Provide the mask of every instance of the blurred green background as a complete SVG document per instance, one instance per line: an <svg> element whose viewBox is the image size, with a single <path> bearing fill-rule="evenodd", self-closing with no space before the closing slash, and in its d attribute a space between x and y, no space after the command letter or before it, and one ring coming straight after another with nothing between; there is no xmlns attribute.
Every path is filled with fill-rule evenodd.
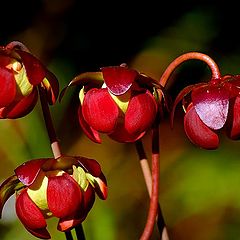
<svg viewBox="0 0 240 240"><path fill-rule="evenodd" d="M98 71L101 66L118 65L125 62L130 66L158 80L164 70L171 61L181 54L190 51L199 51L209 55L219 64L222 74L238 74L240 63L240 48L238 35L240 19L237 3L229 1L177 1L153 2L149 1L132 5L125 1L111 3L70 0L48 0L14 1L1 3L2 13L0 17L0 46L15 40L23 42L59 79L61 89L77 74L87 71ZM168 115L162 120L160 130L161 167L160 176L160 202L171 240L236 240L240 238L240 175L239 142L229 140L220 132L221 143L220 148L214 151L207 151L199 149L190 143L183 132L183 113L179 106L174 123L174 130L170 129ZM65 154L80 155L96 159L100 162L108 180L109 196L105 202L97 198L94 206L83 225L87 239L102 240L138 239L144 227L147 214L149 200L133 144L123 144L117 143L104 136L102 145L94 144L84 136L77 122L78 89L71 88L61 103L50 108L62 149ZM13 174L14 167L29 159L52 156L39 104L31 114L21 119L13 121L0 120L0 158L0 181ZM179 91L188 84L206 80L210 77L208 67L201 62L193 61L180 65L166 86L169 94L173 99ZM30 240L35 238L30 235L16 218L14 206L14 196L6 204L0 224L0 240ZM54 240L65 239L64 235L56 230L56 220L49 221L49 230ZM148 133L143 140L150 158L150 137ZM152 239L157 239L156 230Z"/></svg>

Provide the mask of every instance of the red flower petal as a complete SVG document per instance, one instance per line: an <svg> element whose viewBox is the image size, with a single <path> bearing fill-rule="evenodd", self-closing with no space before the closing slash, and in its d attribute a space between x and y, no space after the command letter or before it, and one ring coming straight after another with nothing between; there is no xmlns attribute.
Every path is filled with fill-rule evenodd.
<svg viewBox="0 0 240 240"><path fill-rule="evenodd" d="M240 138L240 110L239 112L240 106L240 97L238 97L231 102L230 103L229 117L227 123L227 133L228 137L234 140L236 140Z"/></svg>
<svg viewBox="0 0 240 240"><path fill-rule="evenodd" d="M184 118L184 128L187 135L190 140L195 144L202 148L209 149L215 149L218 147L219 143L219 139L217 134L215 133L204 124L201 120L196 112L194 107L192 105L188 107L188 108Z"/></svg>
<svg viewBox="0 0 240 240"><path fill-rule="evenodd" d="M51 237L49 233L46 228L36 229L32 230L34 229L29 229L26 227L25 227L30 233L38 238L45 239L51 239Z"/></svg>
<svg viewBox="0 0 240 240"><path fill-rule="evenodd" d="M128 132L122 123L118 123L113 133L109 134L109 137L114 140L118 142L125 143L130 143L134 142L138 140L145 135L145 131L141 133L136 134L132 134Z"/></svg>
<svg viewBox="0 0 240 240"><path fill-rule="evenodd" d="M88 172L95 177L101 176L100 175L102 171L101 172L101 167L99 163L96 160L83 157L75 157L77 160L79 165L87 172Z"/></svg>
<svg viewBox="0 0 240 240"><path fill-rule="evenodd" d="M136 135L141 134L141 133L146 131L152 124L155 119L157 111L157 104L154 98L149 91L146 91L146 93L140 93L132 96L128 105L128 107L125 116L125 127L127 131L131 134Z"/></svg>
<svg viewBox="0 0 240 240"><path fill-rule="evenodd" d="M47 198L49 210L57 217L59 218L63 218L71 216L75 214L78 210L82 203L82 193L80 188L76 181L69 175L64 173L62 176L57 176L49 177L48 185L47 190Z"/></svg>
<svg viewBox="0 0 240 240"><path fill-rule="evenodd" d="M99 136L99 133L90 126L85 120L82 113L82 109L81 105L79 105L78 112L78 117L80 125L82 129L88 138L94 142L99 143L101 143L101 140Z"/></svg>
<svg viewBox="0 0 240 240"><path fill-rule="evenodd" d="M218 86L213 85L215 86L211 86L194 89L192 92L192 101L197 113L200 118L206 125L212 129L216 130L222 128L225 123L227 119L228 110L229 106L229 93L225 88Z"/></svg>
<svg viewBox="0 0 240 240"><path fill-rule="evenodd" d="M41 169L41 166L49 159L35 159L26 162L19 166L15 169L15 172L19 180L26 186L28 186L32 184L38 175Z"/></svg>
<svg viewBox="0 0 240 240"><path fill-rule="evenodd" d="M108 194L107 180L106 179L103 173L98 177L96 178L95 179L94 187L95 191L100 199L105 200L107 198Z"/></svg>
<svg viewBox="0 0 240 240"><path fill-rule="evenodd" d="M74 218L61 218L58 223L58 225L57 229L60 231L64 232L70 230L78 225L82 223L82 220L77 218L76 219Z"/></svg>
<svg viewBox="0 0 240 240"><path fill-rule="evenodd" d="M12 71L0 66L0 90L1 88L0 95L0 108L8 105L14 100L16 93L16 82L13 74Z"/></svg>
<svg viewBox="0 0 240 240"><path fill-rule="evenodd" d="M111 67L105 67L101 68L101 72L102 70L104 80L109 90L115 95L120 95L125 93L131 86L134 81L138 75L137 71L130 69L126 68L128 67L118 66L115 66Z"/></svg>
<svg viewBox="0 0 240 240"><path fill-rule="evenodd" d="M23 64L26 70L26 72L29 82L34 85L37 85L42 82L42 81L46 75L46 70L45 68L40 61L31 54L27 52L19 50L16 50L16 51L20 56Z"/></svg>
<svg viewBox="0 0 240 240"><path fill-rule="evenodd" d="M8 106L4 108L0 109L0 119L2 118L14 119L23 117L30 113L32 111L36 104L38 99L38 96L37 89L34 88L31 94L23 98L18 102L14 102Z"/></svg>
<svg viewBox="0 0 240 240"><path fill-rule="evenodd" d="M46 227L47 225L43 215L39 208L38 208L28 195L27 190L28 189L24 189L17 195L16 202L16 213L18 217L25 227L33 231L38 229L42 229Z"/></svg>
<svg viewBox="0 0 240 240"><path fill-rule="evenodd" d="M91 127L97 131L105 133L109 133L112 132L116 124L118 118L119 112L118 106L116 104L109 94L107 89L106 88L104 89L92 89L87 92L84 98L82 108L82 113L85 120Z"/></svg>

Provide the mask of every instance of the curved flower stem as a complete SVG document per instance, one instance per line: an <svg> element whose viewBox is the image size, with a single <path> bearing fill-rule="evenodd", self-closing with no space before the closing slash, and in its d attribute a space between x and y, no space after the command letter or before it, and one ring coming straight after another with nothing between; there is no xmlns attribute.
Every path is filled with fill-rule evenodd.
<svg viewBox="0 0 240 240"><path fill-rule="evenodd" d="M46 96L45 90L40 86L38 88L40 97L41 105L44 119L48 135L50 141L53 154L55 159L61 156L61 152L59 144L53 124L50 112L49 107Z"/></svg>
<svg viewBox="0 0 240 240"><path fill-rule="evenodd" d="M61 153L60 146L57 137L56 133L52 120L47 99L46 93L42 86L38 86L42 110L46 128L51 145L52 151L55 159L59 158L62 154ZM81 225L79 225L79 226L75 228L77 234L77 238L83 240L85 240L85 236ZM65 231L66 238L67 240L71 240L73 239L72 236L71 231L67 231L66 233ZM79 229L79 230L77 229L78 227ZM81 232L80 230L81 228Z"/></svg>
<svg viewBox="0 0 240 240"><path fill-rule="evenodd" d="M164 87L166 84L168 79L172 73L179 65L188 60L200 60L206 63L209 67L212 73L212 78L215 79L220 79L221 76L220 71L217 64L216 64L214 60L207 55L202 53L196 52L190 52L183 54L178 57L170 63L162 75L160 79L160 84Z"/></svg>
<svg viewBox="0 0 240 240"><path fill-rule="evenodd" d="M150 198L151 198L152 184L152 178L150 169L146 155L143 145L142 141L140 140L136 142L136 148L139 158L140 164L144 177L148 192ZM157 225L160 236L160 239L164 240L168 240L167 229L166 231L165 223L160 206L159 202L158 204L158 212L156 222L157 220Z"/></svg>
<svg viewBox="0 0 240 240"><path fill-rule="evenodd" d="M157 216L159 203L158 204L159 184L159 124L155 123L152 130L152 187L151 194L150 203L147 220L144 230L140 238L140 240L149 240L152 234Z"/></svg>

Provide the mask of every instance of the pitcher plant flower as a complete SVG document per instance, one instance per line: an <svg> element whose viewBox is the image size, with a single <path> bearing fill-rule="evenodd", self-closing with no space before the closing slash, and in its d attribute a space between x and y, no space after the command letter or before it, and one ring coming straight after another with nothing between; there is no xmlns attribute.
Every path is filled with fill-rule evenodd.
<svg viewBox="0 0 240 240"><path fill-rule="evenodd" d="M5 46L0 46L0 90L1 88L0 97L0 119L4 119L6 118L13 119L23 117L32 111L37 102L38 96L37 85L41 85L45 90L47 92L49 104L54 104L57 98L59 90L58 82L54 74L47 69L36 57L32 55L26 47L21 42L11 42Z"/></svg>
<svg viewBox="0 0 240 240"><path fill-rule="evenodd" d="M141 138L152 125L156 117L158 109L157 97L157 93L156 89L161 89L159 82L144 74L140 73L133 69L128 68L126 64L122 64L119 66L102 67L100 72L89 72L83 73L75 77L62 92L61 97L64 95L66 89L71 86L81 85L79 95L80 103L78 111L79 122L84 133L93 141L97 143L101 143L101 141L99 133L107 134L110 138L119 142L134 142Z"/></svg>
<svg viewBox="0 0 240 240"><path fill-rule="evenodd" d="M216 149L219 145L219 137L217 132L225 126L227 136L232 139L238 139L240 136L240 116L239 112L240 102L240 75L233 76L227 75L217 79L212 78L210 82L206 83L199 83L185 87L178 95L173 106L172 117L171 116L172 122L176 106L182 99L183 106L185 111L184 122L184 129L189 139L195 144L205 149ZM190 101L186 100L190 94Z"/></svg>
<svg viewBox="0 0 240 240"><path fill-rule="evenodd" d="M102 199L107 199L107 182L99 164L96 160L90 159L83 157L62 156L56 159L50 158L35 159L26 162L15 169L15 174L4 181L0 187L0 214L5 203L11 195L16 194L16 214L24 226L30 233L39 238L45 239L49 239L50 235L47 229L47 224L46 219L53 217L59 218L57 230L65 232L73 228L82 223L87 216L95 201L95 193Z"/></svg>

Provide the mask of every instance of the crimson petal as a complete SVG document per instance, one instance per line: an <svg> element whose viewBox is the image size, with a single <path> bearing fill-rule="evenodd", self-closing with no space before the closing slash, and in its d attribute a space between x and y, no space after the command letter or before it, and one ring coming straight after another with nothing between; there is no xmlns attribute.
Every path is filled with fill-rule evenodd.
<svg viewBox="0 0 240 240"><path fill-rule="evenodd" d="M42 81L46 75L46 70L42 63L36 58L31 54L27 52L19 50L16 50L16 51L20 56L24 66L25 67L27 76L30 83L34 85L37 85L42 82Z"/></svg>
<svg viewBox="0 0 240 240"><path fill-rule="evenodd" d="M14 100L16 93L16 82L12 71L0 66L0 90L1 88L0 95L0 107L4 107L8 105Z"/></svg>
<svg viewBox="0 0 240 240"><path fill-rule="evenodd" d="M136 71L123 66L115 66L111 67L105 67L101 68L101 72L102 70L104 80L109 90L115 95L120 95L125 93L132 85L132 84L138 75L138 72Z"/></svg>
<svg viewBox="0 0 240 240"><path fill-rule="evenodd" d="M131 97L125 116L125 127L127 131L131 134L135 135L140 134L145 131L151 126L155 119L157 111L157 104L154 98L149 91L144 92L146 93L139 93Z"/></svg>
<svg viewBox="0 0 240 240"><path fill-rule="evenodd" d="M25 227L29 230L33 231L40 229L46 228L47 224L45 219L41 211L40 210L31 199L28 194L27 189L23 189L17 196L16 201L16 213L18 217Z"/></svg>
<svg viewBox="0 0 240 240"><path fill-rule="evenodd" d="M8 106L4 108L0 109L0 119L3 118L13 119L20 118L26 115L32 111L36 104L38 99L38 96L37 89L34 88L32 92L27 96L23 98L18 102L14 102Z"/></svg>
<svg viewBox="0 0 240 240"><path fill-rule="evenodd" d="M32 230L34 229L28 229L25 225L26 231L27 229L30 233L38 238L45 239L51 239L51 237L49 233L46 228L36 229Z"/></svg>
<svg viewBox="0 0 240 240"><path fill-rule="evenodd" d="M230 106L229 117L227 121L227 133L228 137L234 140L236 140L240 138L240 110L239 112L240 106L240 97L235 98L237 99L232 100L232 102L230 102Z"/></svg>
<svg viewBox="0 0 240 240"><path fill-rule="evenodd" d="M95 178L95 180L94 187L95 191L100 199L105 200L107 198L108 194L107 180L106 179L103 173L101 173L101 175L99 177Z"/></svg>
<svg viewBox="0 0 240 240"><path fill-rule="evenodd" d="M108 92L107 88L103 89L94 89L96 88L89 90L86 94L83 101L82 109L82 113L85 120L91 127L97 131L105 133L109 133L112 132L116 124L118 118L119 112L118 106L116 104Z"/></svg>
<svg viewBox="0 0 240 240"><path fill-rule="evenodd" d="M215 149L218 147L219 143L219 139L217 134L215 133L203 123L196 112L194 107L192 105L188 108L184 118L184 128L187 135L190 140L195 144L202 148L207 149Z"/></svg>
<svg viewBox="0 0 240 240"><path fill-rule="evenodd" d="M229 106L229 93L225 88L218 86L207 86L209 87L205 87L194 89L192 92L192 101L197 113L200 118L204 123L205 124L212 129L217 130L223 127L227 119L228 110Z"/></svg>
<svg viewBox="0 0 240 240"><path fill-rule="evenodd" d="M86 172L88 172L95 177L101 176L100 175L102 171L101 170L100 164L97 161L93 159L89 159L84 157L76 157L77 160L80 166L84 168Z"/></svg>
<svg viewBox="0 0 240 240"><path fill-rule="evenodd" d="M59 218L63 218L68 217L74 215L81 205L82 203L82 193L80 188L76 181L69 175L65 173L61 176L50 176L49 178L47 190L47 198L49 210L53 213L53 215Z"/></svg>
<svg viewBox="0 0 240 240"><path fill-rule="evenodd" d="M89 139L96 143L101 143L101 140L99 136L99 133L90 126L85 120L82 113L82 107L80 104L78 110L78 115L79 123L82 129L86 135Z"/></svg>
<svg viewBox="0 0 240 240"><path fill-rule="evenodd" d="M32 184L38 175L41 169L41 166L49 159L35 159L24 163L16 168L15 171L16 174L18 178L24 185L28 186Z"/></svg>

